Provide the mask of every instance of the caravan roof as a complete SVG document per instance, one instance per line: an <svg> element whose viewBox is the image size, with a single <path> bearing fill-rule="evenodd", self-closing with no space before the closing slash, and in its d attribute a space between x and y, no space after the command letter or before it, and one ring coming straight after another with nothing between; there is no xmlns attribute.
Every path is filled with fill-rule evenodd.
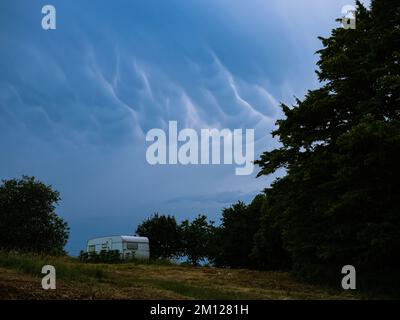
<svg viewBox="0 0 400 320"><path fill-rule="evenodd" d="M112 241L119 241L119 239L124 242L132 242L149 243L149 239L146 237L135 236L119 235L112 235L110 236L104 236L92 238L88 240L88 242L99 241L105 239L113 238L114 240Z"/></svg>
<svg viewBox="0 0 400 320"><path fill-rule="evenodd" d="M126 236L122 235L121 237L123 241L130 242L141 242L148 243L149 241L150 240L146 237L134 236Z"/></svg>

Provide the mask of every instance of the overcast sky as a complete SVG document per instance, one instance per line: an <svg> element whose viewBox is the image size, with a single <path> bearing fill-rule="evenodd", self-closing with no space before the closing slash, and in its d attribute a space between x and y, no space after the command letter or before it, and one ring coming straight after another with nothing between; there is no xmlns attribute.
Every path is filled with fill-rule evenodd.
<svg viewBox="0 0 400 320"><path fill-rule="evenodd" d="M146 132L153 128L166 128L169 120L177 120L179 128L255 129L255 157L277 145L270 133L281 114L278 102L293 103L293 96L303 97L307 90L316 88L318 84L314 71L317 58L314 52L322 47L316 36L328 36L332 28L340 25L335 19L341 17L341 8L351 0L161 0L125 1L121 0L45 1L1 0L0 7L0 179L32 175L61 192L62 200L56 212L67 220L72 230L67 249L73 255L85 248L86 239L97 235L132 234L139 222L154 212L176 215L178 221L204 213L214 220L219 221L221 209L239 200L249 201L272 181L273 177L255 178L257 168L251 176L235 176L235 165L185 166L178 165L152 166L146 162ZM41 9L47 3L56 7L57 30L46 31L41 28Z"/></svg>

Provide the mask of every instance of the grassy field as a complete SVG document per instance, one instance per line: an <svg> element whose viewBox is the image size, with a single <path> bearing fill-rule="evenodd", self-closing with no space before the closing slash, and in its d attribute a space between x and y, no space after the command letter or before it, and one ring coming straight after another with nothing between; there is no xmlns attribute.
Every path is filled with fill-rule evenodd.
<svg viewBox="0 0 400 320"><path fill-rule="evenodd" d="M254 271L239 269L224 269L205 267L180 266L176 265L155 263L142 263L134 262L110 265L104 264L83 264L73 258L65 257L51 257L27 255L20 255L0 253L0 299L357 299L362 297L353 293L308 285L297 281L288 273ZM47 264L55 266L57 274L57 290L42 290L41 285L41 267Z"/></svg>

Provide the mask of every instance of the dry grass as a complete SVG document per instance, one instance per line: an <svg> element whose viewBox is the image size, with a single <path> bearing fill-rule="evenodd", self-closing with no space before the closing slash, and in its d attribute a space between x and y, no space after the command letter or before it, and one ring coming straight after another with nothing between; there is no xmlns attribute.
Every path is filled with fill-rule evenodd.
<svg viewBox="0 0 400 320"><path fill-rule="evenodd" d="M304 284L295 280L289 273L250 271L246 270L166 265L157 265L130 263L114 265L97 265L83 264L71 258L63 258L8 255L0 254L0 299L220 299L224 300L237 299L353 299L361 297L347 292ZM39 266L45 264L51 264L55 266L57 271L57 289L45 291L41 287L41 275Z"/></svg>

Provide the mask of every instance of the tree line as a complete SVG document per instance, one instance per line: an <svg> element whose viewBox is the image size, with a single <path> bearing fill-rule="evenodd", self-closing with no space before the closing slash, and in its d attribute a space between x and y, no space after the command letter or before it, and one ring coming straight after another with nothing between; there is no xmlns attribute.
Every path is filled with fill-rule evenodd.
<svg viewBox="0 0 400 320"><path fill-rule="evenodd" d="M214 221L209 220L206 215L199 215L192 220L185 220L178 224L174 216L156 213L145 220L137 227L136 234L148 237L150 241L150 255L152 259L173 259L186 257L189 263L196 265L202 262L206 262L215 266L226 267L256 268L261 266L258 262L257 254L254 248L255 240L254 236L258 230L265 199L265 195L259 195L248 205L240 201L227 208L223 209L220 225L216 226Z"/></svg>
<svg viewBox="0 0 400 320"><path fill-rule="evenodd" d="M285 118L276 122L277 128L271 133L280 140L280 147L263 153L256 163L261 169L259 176L272 174L283 167L285 175L277 179L248 205L239 202L222 211L221 226L206 225L206 218L196 219L191 223L185 222L184 227L192 226L192 235L204 237L200 244L209 243L205 252L201 245L194 257L206 257L217 266L243 267L273 270L291 270L307 281L338 285L342 276L340 269L347 264L356 267L359 287L373 289L382 288L399 291L400 281L400 98L400 2L393 0L372 0L370 10L357 1L356 29L335 28L329 38L321 38L323 48L317 52L319 57L317 74L321 84L320 88L308 91L304 99L297 99L294 105L281 105ZM198 248L184 245L187 237L183 231L180 240L183 244L181 252L192 253ZM150 225L152 220L165 219L156 215L143 225ZM171 224L175 225L174 217L165 217ZM138 228L138 232L152 229Z"/></svg>

